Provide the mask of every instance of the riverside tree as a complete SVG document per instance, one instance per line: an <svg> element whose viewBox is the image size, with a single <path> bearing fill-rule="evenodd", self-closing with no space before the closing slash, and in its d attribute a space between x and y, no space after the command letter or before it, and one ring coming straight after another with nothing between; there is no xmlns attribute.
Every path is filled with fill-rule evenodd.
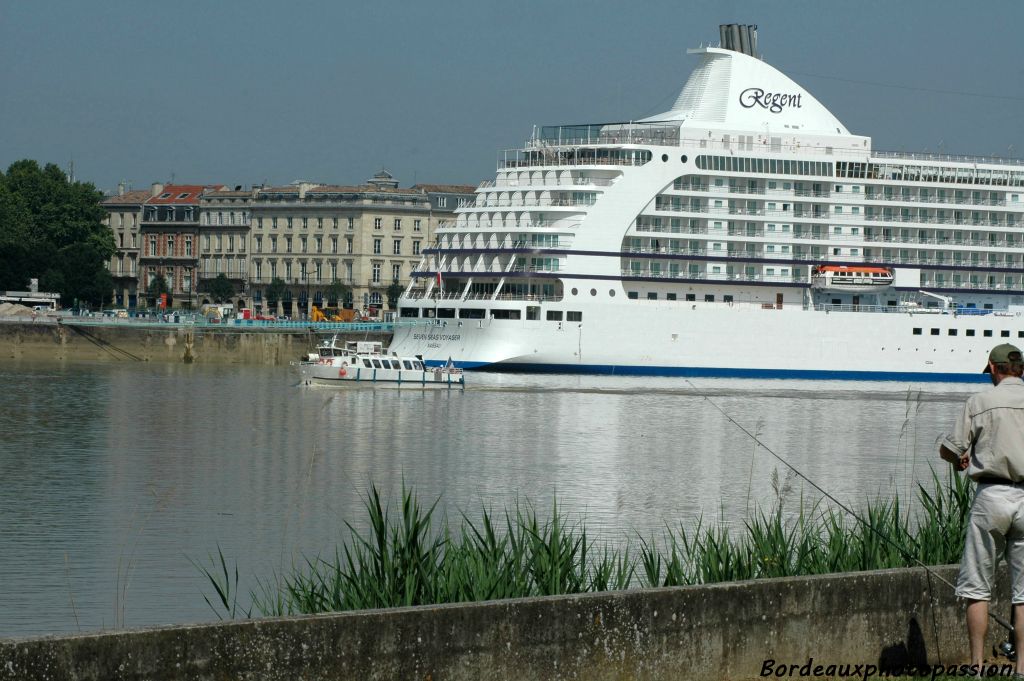
<svg viewBox="0 0 1024 681"><path fill-rule="evenodd" d="M102 194L90 183L72 182L56 164L39 165L35 160L21 160L10 165L6 172L0 172L0 290L26 290L30 278L40 278L40 289L59 293L65 305L76 299L98 307L111 297L114 282L106 265L115 251L114 235L103 225L104 212L100 205Z"/></svg>
<svg viewBox="0 0 1024 681"><path fill-rule="evenodd" d="M230 281L224 273L220 273L217 277L212 280L209 285L209 292L211 296L216 303L223 303L230 300L234 296L235 292L234 287Z"/></svg>

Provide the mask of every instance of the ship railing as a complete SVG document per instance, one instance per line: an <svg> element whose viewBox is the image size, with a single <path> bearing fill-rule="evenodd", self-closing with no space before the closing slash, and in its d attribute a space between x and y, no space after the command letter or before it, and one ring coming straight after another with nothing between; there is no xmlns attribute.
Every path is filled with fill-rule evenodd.
<svg viewBox="0 0 1024 681"><path fill-rule="evenodd" d="M998 165L1009 165L1024 166L1024 160L994 156L982 156L942 154L922 152L877 151L871 151L870 156L874 158L888 158L908 160L920 160L965 163L984 163Z"/></svg>
<svg viewBox="0 0 1024 681"><path fill-rule="evenodd" d="M560 271L556 265L555 267L540 265L516 265L506 271L510 273L531 272L556 273Z"/></svg>
<svg viewBox="0 0 1024 681"><path fill-rule="evenodd" d="M813 309L817 311L858 312L885 313L903 313L909 311L907 309L920 310L919 306L908 306L904 305L892 306L885 305L839 304L814 304Z"/></svg>
<svg viewBox="0 0 1024 681"><path fill-rule="evenodd" d="M549 302L561 300L561 298L556 296L551 296L528 294L509 294L503 293L494 297L494 300L501 301L516 301L539 302Z"/></svg>
<svg viewBox="0 0 1024 681"><path fill-rule="evenodd" d="M637 277L663 279L701 280L721 282L765 282L785 284L797 283L806 284L806 280L804 276L748 274L695 272L681 271L676 272L672 271L653 272L645 270L622 270L620 274L624 277Z"/></svg>
<svg viewBox="0 0 1024 681"><path fill-rule="evenodd" d="M503 159L498 161L498 169L545 167L584 166L639 166L644 165L650 161L638 158L589 158L585 159L561 158L538 158L536 159Z"/></svg>

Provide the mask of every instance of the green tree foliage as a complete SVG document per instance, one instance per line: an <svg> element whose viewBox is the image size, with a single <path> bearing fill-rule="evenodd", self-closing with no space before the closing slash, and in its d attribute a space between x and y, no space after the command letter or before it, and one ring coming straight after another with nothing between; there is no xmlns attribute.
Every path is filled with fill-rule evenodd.
<svg viewBox="0 0 1024 681"><path fill-rule="evenodd" d="M30 278L39 277L41 289L60 293L65 305L76 299L98 306L110 297L113 286L111 277L106 265L115 251L113 235L103 224L104 212L100 205L103 196L91 183L71 182L58 166L51 164L42 167L33 159L14 162L5 172L0 172L0 290L26 290Z"/></svg>
<svg viewBox="0 0 1024 681"><path fill-rule="evenodd" d="M168 293L169 289L167 281L163 274L158 274L154 276L147 289L148 297L157 298L163 293Z"/></svg>
<svg viewBox="0 0 1024 681"><path fill-rule="evenodd" d="M342 304L350 302L351 294L351 287L337 280L333 280L326 288L326 295L329 305L333 306L341 302Z"/></svg>
<svg viewBox="0 0 1024 681"><path fill-rule="evenodd" d="M282 279L275 277L268 286L265 292L265 296L267 301L270 306L275 306L279 301L283 300L287 292L287 285Z"/></svg>
<svg viewBox="0 0 1024 681"><path fill-rule="evenodd" d="M388 306L392 309L397 308L399 298L406 288L403 285L397 282L393 282L386 290L386 295L388 302Z"/></svg>
<svg viewBox="0 0 1024 681"><path fill-rule="evenodd" d="M208 291L215 302L220 303L228 301L234 296L235 292L234 287L224 273L219 273L217 277L212 280L209 285Z"/></svg>

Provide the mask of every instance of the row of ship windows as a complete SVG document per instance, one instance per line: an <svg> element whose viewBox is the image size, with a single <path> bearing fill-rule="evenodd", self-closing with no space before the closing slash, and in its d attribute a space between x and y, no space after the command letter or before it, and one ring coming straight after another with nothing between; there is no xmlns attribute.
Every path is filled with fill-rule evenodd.
<svg viewBox="0 0 1024 681"><path fill-rule="evenodd" d="M972 337L976 336L976 329L965 329L964 336ZM941 335L941 329L932 327L930 330L930 336L937 336ZM924 335L924 329L920 327L913 327L913 335ZM947 336L957 336L959 329L951 328L947 330ZM993 330L986 329L982 331L982 337L993 337ZM1000 337L1005 338L1009 338L1012 333L1008 330L1000 330ZM1017 338L1024 338L1024 331L1017 331Z"/></svg>
<svg viewBox="0 0 1024 681"><path fill-rule="evenodd" d="M403 364L405 370L423 370L422 364L418 361L402 360L402 361L391 359L372 359L362 358L364 368L391 369L399 370L403 369Z"/></svg>
<svg viewBox="0 0 1024 681"><path fill-rule="evenodd" d="M462 308L457 310L453 308L425 308L422 317L442 319L486 319L488 311L482 308ZM489 316L494 319L508 319L517 320L521 319L521 311L517 309L492 309ZM564 321L571 322L582 322L582 311L564 311ZM563 322L563 310L547 310L545 320ZM400 316L404 318L420 317L420 308L401 308ZM539 320L539 308L531 305L527 310L526 320Z"/></svg>

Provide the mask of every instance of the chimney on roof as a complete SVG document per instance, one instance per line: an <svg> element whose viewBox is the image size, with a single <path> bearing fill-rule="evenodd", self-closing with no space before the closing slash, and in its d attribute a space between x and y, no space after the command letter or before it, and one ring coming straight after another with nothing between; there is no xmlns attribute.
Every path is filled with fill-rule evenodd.
<svg viewBox="0 0 1024 681"><path fill-rule="evenodd" d="M156 197L162 192L164 188L164 184L160 183L154 182L151 187L151 197Z"/></svg>
<svg viewBox="0 0 1024 681"><path fill-rule="evenodd" d="M121 181L118 185L118 196L123 196L125 193L126 189L126 185L124 181Z"/></svg>
<svg viewBox="0 0 1024 681"><path fill-rule="evenodd" d="M720 31L721 48L734 51L758 58L757 49L757 25L727 24L721 24Z"/></svg>

